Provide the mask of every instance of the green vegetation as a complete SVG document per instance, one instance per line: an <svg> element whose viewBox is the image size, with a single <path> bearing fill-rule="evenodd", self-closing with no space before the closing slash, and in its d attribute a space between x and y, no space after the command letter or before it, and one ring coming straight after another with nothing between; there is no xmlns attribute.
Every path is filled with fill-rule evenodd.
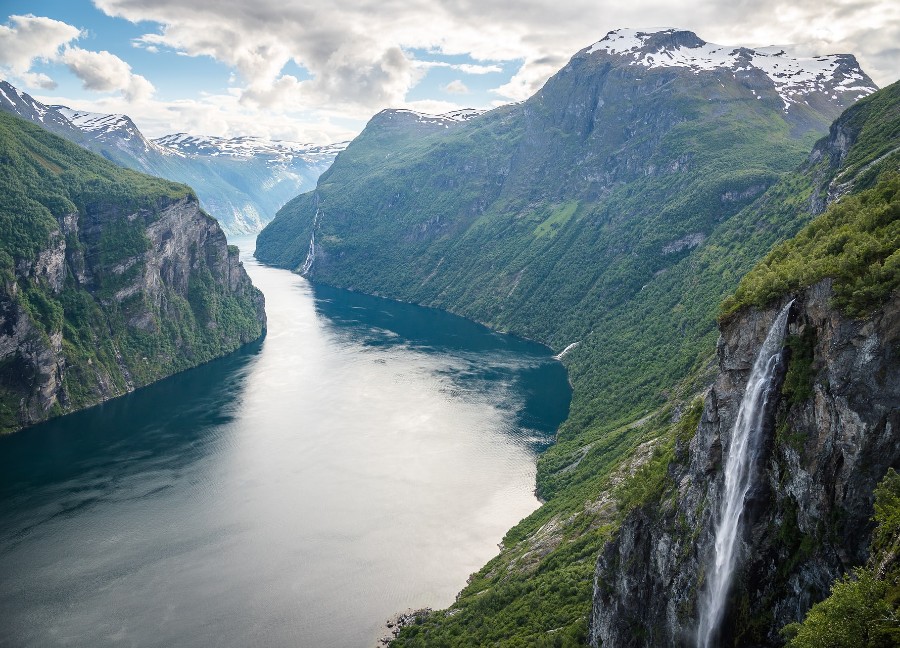
<svg viewBox="0 0 900 648"><path fill-rule="evenodd" d="M733 297L726 300L722 308L725 317L751 305L762 307L785 294L807 287L827 277L833 279L834 304L850 316L864 317L880 306L900 285L900 173L888 173L872 188L834 203L827 211L804 228L796 237L777 246L767 257L742 279Z"/></svg>
<svg viewBox="0 0 900 648"><path fill-rule="evenodd" d="M813 606L803 622L787 625L782 632L789 648L888 648L900 645L900 476L891 468L875 492L875 521L877 525L873 535L870 560L867 565L835 582L830 597Z"/></svg>
<svg viewBox="0 0 900 648"><path fill-rule="evenodd" d="M789 336L786 340L785 346L790 350L790 361L782 387L782 392L788 406L801 403L807 400L813 393L815 333L811 328L807 328L798 336Z"/></svg>
<svg viewBox="0 0 900 648"><path fill-rule="evenodd" d="M188 187L122 169L48 132L5 113L0 113L0 159L4 172L0 178L0 250L14 259L31 259L48 246L51 234L60 230L55 219L68 214L116 206L127 212L156 209L161 203L193 195Z"/></svg>
<svg viewBox="0 0 900 648"><path fill-rule="evenodd" d="M573 216L578 207L578 203L574 201L551 210L549 216L535 228L534 235L538 238L549 235L555 235L560 228Z"/></svg>
<svg viewBox="0 0 900 648"><path fill-rule="evenodd" d="M261 335L257 293L251 288L234 294L223 277L215 278L210 267L203 264L189 276L187 296L173 286L162 284L155 299L144 290L145 255L152 245L146 230L167 207L180 200L197 203L190 188L123 169L23 120L0 112L0 303L7 323L6 336L23 330L28 342L52 360L50 366L38 366L43 361L23 357L18 351L0 362L0 432L14 430L26 423L83 407L224 354ZM64 368L61 389L51 406L35 401L34 382L47 379L59 360ZM54 254L63 265L62 274L54 277L40 267ZM61 334L60 357L52 339ZM223 238L221 254L236 256L237 252L225 249ZM210 258L211 249L199 258Z"/></svg>
<svg viewBox="0 0 900 648"><path fill-rule="evenodd" d="M687 408L679 422L673 424L671 408L659 411L631 429L638 439L628 454L637 456L631 463L595 476L592 480L552 500L507 533L501 554L471 577L469 583L450 608L419 619L417 624L403 630L394 646L553 646L557 647L580 646L586 643L596 557L625 514L671 490L668 468L675 452L676 442L686 442L696 429L702 410L702 399L697 398Z"/></svg>
<svg viewBox="0 0 900 648"><path fill-rule="evenodd" d="M676 75L670 71L647 70L638 81L626 70L587 67L576 72L565 69L524 105L506 107L452 128L404 130L390 114L379 114L321 178L316 191L293 199L258 237L257 254L262 260L295 269L304 264L314 224L318 253L311 270L312 280L443 308L502 330L543 341L558 350L579 341L565 359L574 389L569 419L561 427L555 444L539 457L537 483L544 506L508 533L500 556L475 575L454 606L401 633L399 645L458 645L495 642L494 628L513 633L499 645L558 644L581 637L590 601L587 595L593 559L618 522L600 504L618 467L646 439L668 427L657 417L705 385L717 335L716 314L743 276L779 242L791 237L812 218L812 204L842 167L830 158L826 139L802 168L815 133L798 134L777 102L760 101L729 75ZM893 131L868 124L869 116L885 119L900 102L898 85L860 102L847 119L854 136L846 160L857 160L848 189L871 185L871 155L884 150ZM624 509L666 491L664 473L675 446L660 444L633 492L618 491ZM799 399L808 385L802 371L790 382ZM820 116L820 134L833 116ZM551 591L556 582L572 599ZM524 620L521 606L527 604L532 622Z"/></svg>

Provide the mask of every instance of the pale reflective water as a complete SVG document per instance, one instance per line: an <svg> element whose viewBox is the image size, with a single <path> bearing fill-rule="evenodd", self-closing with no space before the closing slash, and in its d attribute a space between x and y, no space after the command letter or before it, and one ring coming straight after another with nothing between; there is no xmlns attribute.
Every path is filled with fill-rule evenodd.
<svg viewBox="0 0 900 648"><path fill-rule="evenodd" d="M496 333L444 313L308 284L303 278L244 259L254 281L266 294L270 328L265 340L232 355L107 404L0 439L0 646L372 646L386 617L404 608L449 605L467 577L494 555L505 531L538 505L533 495L535 455L566 415L570 394L564 370L546 348Z"/></svg>

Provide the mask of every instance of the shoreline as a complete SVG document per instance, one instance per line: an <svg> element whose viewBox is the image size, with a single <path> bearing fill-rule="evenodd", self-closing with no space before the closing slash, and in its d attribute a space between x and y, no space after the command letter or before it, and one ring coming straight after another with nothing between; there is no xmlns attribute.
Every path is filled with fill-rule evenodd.
<svg viewBox="0 0 900 648"><path fill-rule="evenodd" d="M376 643L376 648L382 648L389 645L399 634L402 629L415 624L433 612L433 608L425 607L426 608L415 609L409 608L402 612L397 613L387 619L381 629L381 633Z"/></svg>

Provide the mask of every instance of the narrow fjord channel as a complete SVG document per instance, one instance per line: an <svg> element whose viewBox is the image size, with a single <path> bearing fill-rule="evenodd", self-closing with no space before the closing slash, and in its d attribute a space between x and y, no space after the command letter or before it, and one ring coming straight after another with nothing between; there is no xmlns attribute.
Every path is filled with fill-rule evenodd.
<svg viewBox="0 0 900 648"><path fill-rule="evenodd" d="M243 240L245 267L267 297L268 337L235 354L95 408L0 439L0 646L70 645L372 647L386 617L407 607L448 606L469 575L495 554L504 531L538 506L533 493L536 454L567 414L570 394L565 371L545 347L493 332L445 313L310 284L297 275L260 265L246 254L254 242Z"/></svg>

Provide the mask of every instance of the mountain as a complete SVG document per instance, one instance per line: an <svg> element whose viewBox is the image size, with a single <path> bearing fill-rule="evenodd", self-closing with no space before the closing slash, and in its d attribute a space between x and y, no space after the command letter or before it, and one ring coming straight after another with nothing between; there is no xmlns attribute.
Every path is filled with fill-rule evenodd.
<svg viewBox="0 0 900 648"><path fill-rule="evenodd" d="M698 423L684 436L668 439L670 458L653 490L625 518L613 541L604 548L596 567L591 628L591 645L639 646L677 646L696 636L698 617L702 619L718 538L715 534L731 454L740 452L738 411L751 378L750 370L779 311L788 314L785 335L760 416L745 507L737 533L736 576L723 588L721 621L711 629L712 645L782 646L781 628L801 620L812 604L826 598L833 583L867 562L876 485L900 464L900 99L900 82L856 104L838 119L810 156L810 168L825 178L831 205L792 239L774 248L742 281L723 307L717 378L704 400ZM873 626L850 634L844 643L832 629L827 646L893 646L900 631L896 621L883 627L872 618ZM885 618L896 618L899 603L886 582L881 593L871 584L870 606L884 598ZM874 575L883 580L896 556L885 555ZM856 624L869 614L858 609ZM819 613L841 615L848 609Z"/></svg>
<svg viewBox="0 0 900 648"><path fill-rule="evenodd" d="M817 118L809 113L832 111L835 101L844 106L877 90L874 83L859 67L855 57L845 54L801 58L790 55L783 47L752 48L723 46L705 42L692 33L673 29L656 32L647 32L631 29L619 29L611 32L603 39L585 50L586 55L602 52L627 64L649 69L679 67L698 73L719 69L732 71L735 77L741 76L751 85L756 82L771 83L784 105L784 110L796 124L809 119L808 127L816 128Z"/></svg>
<svg viewBox="0 0 900 648"><path fill-rule="evenodd" d="M189 156L201 156L210 158L227 157L238 159L260 158L270 165L289 163L296 157L310 164L330 163L337 154L346 147L346 143L331 144L319 146L283 141L270 141L250 136L228 138L209 136L194 136L184 133L177 133L152 140L154 143L166 149L173 150Z"/></svg>
<svg viewBox="0 0 900 648"><path fill-rule="evenodd" d="M128 116L86 112L62 106L46 106L4 81L0 81L0 109L36 123L125 167L190 185L195 189L204 208L218 218L225 231L236 233L254 232L262 227L286 201L314 185L318 177L331 163L344 144L340 143L322 146L265 140L251 137L224 138L191 136L181 133L153 140L146 138Z"/></svg>
<svg viewBox="0 0 900 648"><path fill-rule="evenodd" d="M828 104L821 95L832 88L805 87L805 100L787 105L774 82L760 71L742 65L696 69L677 57L671 66L645 67L630 54L611 53L596 44L581 51L531 99L454 124L433 125L389 111L377 114L319 181L317 189L288 203L258 237L257 256L267 262L299 270L310 260L308 276L314 280L443 308L499 328L546 342L558 350L579 343L566 357L576 390L570 427L595 428L663 403L673 377L684 376L715 342L715 309L741 276L775 241L793 234L804 222L781 220L757 228L747 241L719 240L747 223L732 218L800 162L835 117L863 91L839 94ZM715 246L726 246L716 260L726 267L697 275L692 266ZM682 42L703 43L691 33L666 31L656 35L681 52ZM841 57L833 76L840 84L849 57ZM614 31L600 44L618 38Z"/></svg>
<svg viewBox="0 0 900 648"><path fill-rule="evenodd" d="M693 434L704 408L694 397L714 380L718 308L744 275L778 242L791 237L842 192L832 181L846 162L809 158L809 151L844 109L876 89L850 55L802 59L776 49L757 50L709 45L690 32L618 30L579 52L531 99L456 123L432 125L386 112L378 114L320 178L316 190L290 201L258 236L257 257L300 272L317 281L450 310L493 327L545 342L561 353L575 388L569 418L559 430L556 444L539 457L537 485L544 506L508 532L499 555L475 575L449 610L436 612L401 632L396 645L577 645L588 641L596 558L631 509L644 501L665 478L673 446L664 440Z"/></svg>
<svg viewBox="0 0 900 648"><path fill-rule="evenodd" d="M260 337L266 325L263 296L251 283L239 261L237 248L229 247L218 223L202 211L191 188L122 168L18 117L0 112L0 350L0 432L8 432L45 419L87 407L224 354Z"/></svg>

